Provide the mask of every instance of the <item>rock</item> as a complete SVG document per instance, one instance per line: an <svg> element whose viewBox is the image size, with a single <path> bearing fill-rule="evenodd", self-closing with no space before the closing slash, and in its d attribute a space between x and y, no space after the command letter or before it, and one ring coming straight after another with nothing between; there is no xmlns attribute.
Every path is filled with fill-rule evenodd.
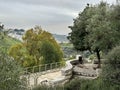
<svg viewBox="0 0 120 90"><path fill-rule="evenodd" d="M65 82L69 81L70 76L65 76L57 78L56 78L50 81L50 84L53 85L57 85L67 83Z"/></svg>
<svg viewBox="0 0 120 90"><path fill-rule="evenodd" d="M71 63L71 61L74 61L72 60L68 60L70 61L66 61L66 65L64 69L63 67L61 70L61 74L64 76L70 76L68 75L72 76L72 71L73 67Z"/></svg>
<svg viewBox="0 0 120 90"><path fill-rule="evenodd" d="M91 68L81 68L76 66L73 68L73 72L77 75L85 76L88 77L92 77L97 76L96 70L95 70Z"/></svg>

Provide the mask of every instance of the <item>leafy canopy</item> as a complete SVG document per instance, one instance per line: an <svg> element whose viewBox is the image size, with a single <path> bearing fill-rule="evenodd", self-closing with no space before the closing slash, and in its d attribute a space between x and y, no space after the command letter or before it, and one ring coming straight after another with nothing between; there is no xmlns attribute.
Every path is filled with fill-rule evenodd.
<svg viewBox="0 0 120 90"><path fill-rule="evenodd" d="M52 35L48 32L41 29L41 27L37 26L36 27L31 29L27 30L24 36L23 37L23 43L12 46L9 51L9 55L10 55L16 60L23 66L25 67L37 65L41 64L45 64L49 63L58 62L62 61L63 55L62 51L60 47L55 40Z"/></svg>
<svg viewBox="0 0 120 90"><path fill-rule="evenodd" d="M120 10L119 5L117 6L112 7L107 4L108 3L101 2L99 5L91 6L88 5L83 11L83 12L80 13L76 19L74 19L73 26L69 26L69 27L72 31L73 32L69 33L68 39L72 42L75 48L75 49L83 51L86 50L92 51L96 52L99 63L100 65L100 51L102 51L106 53L111 49L117 45L119 44L120 40L119 41L120 35L120 24L117 23L120 21L120 20L118 11ZM113 14L114 12L115 14L115 15Z"/></svg>

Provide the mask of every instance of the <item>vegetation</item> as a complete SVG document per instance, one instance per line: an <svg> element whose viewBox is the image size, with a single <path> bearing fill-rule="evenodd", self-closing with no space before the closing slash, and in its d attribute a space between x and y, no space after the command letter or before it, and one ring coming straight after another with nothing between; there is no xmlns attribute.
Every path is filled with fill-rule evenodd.
<svg viewBox="0 0 120 90"><path fill-rule="evenodd" d="M106 53L111 49L117 45L119 44L119 40L120 36L119 34L120 32L119 30L120 24L117 23L120 21L119 14L117 13L120 9L118 4L118 6L111 7L106 3L102 2L98 5L94 6L89 6L89 5L85 8L83 12L79 14L79 16L75 19L74 20L73 26L69 26L69 27L72 31L73 32L69 33L68 39L72 42L75 48L76 49L81 51L88 50L91 52L95 51L98 59L99 65L98 67L100 67L100 59L101 59L100 55L100 51ZM114 13L115 15L112 14Z"/></svg>
<svg viewBox="0 0 120 90"><path fill-rule="evenodd" d="M94 56L94 52L96 53L98 60L99 64L98 67L100 67L101 59L101 55L103 55L103 53L107 55L106 59L108 59L103 63L102 68L102 72L99 78L92 80L76 79L72 80L64 85L64 86L39 86L32 89L35 90L86 90L120 90L120 39L119 41L120 35L120 5L114 5L110 6L106 3L102 2L99 5L91 6L88 4L86 8L80 13L76 19L74 19L73 26L69 26L69 28L73 31L69 34L68 38L74 46L77 51L84 51L88 50L92 53L91 56L89 52L85 52L86 57L88 57L91 59L97 58ZM20 67L27 67L42 64L48 64L56 62L62 62L63 60L63 54L61 49L53 37L50 33L41 29L40 27L36 26L37 27L28 30L23 37L23 42L20 42L14 39L8 37L3 30L3 26L2 29L0 26L0 51L1 49L0 56L0 89L3 90L24 90L26 86L24 82L20 77L20 76L24 74L22 73L23 69ZM66 48L71 50L70 52L74 53L75 52L71 52L74 50L72 44L65 44L61 43L62 46L64 51ZM11 47L9 50L9 55L13 57L13 58L10 57L6 54L9 47ZM45 65L46 69L50 67L50 65L49 64L47 68Z"/></svg>
<svg viewBox="0 0 120 90"><path fill-rule="evenodd" d="M7 55L3 53L0 52L0 89L3 90L24 90L26 85L25 85L24 81L20 80L20 76L22 75L22 69L19 64Z"/></svg>
<svg viewBox="0 0 120 90"><path fill-rule="evenodd" d="M72 80L70 83L66 84L65 89L66 90L75 90L76 87L76 90L119 90L120 87L117 85L113 85L113 86L109 83L108 82L106 83L105 84L101 78L97 78L99 79L91 80L77 79Z"/></svg>
<svg viewBox="0 0 120 90"><path fill-rule="evenodd" d="M112 84L120 85L120 46L119 46L115 48L110 52L109 53L107 56L107 60L108 59L105 63L105 64L103 68L103 73L102 74L104 75L102 75L106 83L106 81L113 83Z"/></svg>
<svg viewBox="0 0 120 90"><path fill-rule="evenodd" d="M23 43L19 44L17 44L11 47L9 51L9 55L11 56L17 61L24 67L27 67L41 64L45 64L49 63L58 62L62 61L63 55L62 51L60 47L57 43L53 37L49 32L44 31L39 27L37 26L33 29L31 29L27 31L23 37Z"/></svg>
<svg viewBox="0 0 120 90"><path fill-rule="evenodd" d="M45 41L43 41L41 47L41 54L43 58L44 59L40 62L44 64L54 62L52 63L56 62L60 62L61 61L63 56L62 52L60 52L60 50L58 46L59 45L56 45L57 47L56 46L55 48L55 44L50 42L47 40Z"/></svg>
<svg viewBox="0 0 120 90"><path fill-rule="evenodd" d="M0 50L4 52L8 53L8 49L13 45L18 44L16 43L20 43L20 41L7 36L4 36L4 39L1 39L0 42Z"/></svg>
<svg viewBox="0 0 120 90"><path fill-rule="evenodd" d="M70 81L71 82L64 84L66 85L60 86L61 85L53 87L52 86L48 87L50 86L39 86L34 88L33 90L119 90L120 88L120 86L118 85L113 84L115 85L111 85L111 83L109 82L105 83L102 79L98 78L99 79L91 80L78 79L74 79Z"/></svg>
<svg viewBox="0 0 120 90"><path fill-rule="evenodd" d="M5 32L0 29L0 48L1 52L9 53L8 52L8 50L12 45L16 45L14 44L20 43L20 41L12 38L8 36L5 34L3 33Z"/></svg>
<svg viewBox="0 0 120 90"><path fill-rule="evenodd" d="M59 90L120 90L120 48L119 43L120 33L119 28L120 30L120 16L119 18L120 13L117 12L120 12L120 6L118 5L109 6L105 3L101 2L99 5L93 6L89 6L89 5L85 8L83 12L79 14L79 16L75 19L74 20L74 25L69 27L72 31L69 35L68 37L69 39L73 44L75 48L75 49L83 51L85 50L89 50L91 52L96 52L99 63L100 63L101 56L99 55L103 55L103 52L107 55L105 63L103 63L102 68L102 73L99 78L92 80L88 80L78 79L72 80L68 83L67 83L63 86L54 87L40 86L36 88L32 89L35 90L48 90L46 89L52 90L56 90L56 88ZM91 58L93 58L96 56L92 56L95 54L92 54ZM114 48L115 47L117 48Z"/></svg>

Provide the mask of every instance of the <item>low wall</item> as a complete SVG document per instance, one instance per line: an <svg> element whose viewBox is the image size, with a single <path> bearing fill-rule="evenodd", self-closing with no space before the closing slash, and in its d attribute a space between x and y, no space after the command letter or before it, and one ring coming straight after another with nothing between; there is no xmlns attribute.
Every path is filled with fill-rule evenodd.
<svg viewBox="0 0 120 90"><path fill-rule="evenodd" d="M66 66L65 67L61 69L61 76L63 76L59 78L55 78L55 79L50 81L51 85L56 85L63 84L69 81L72 76L73 72L73 68L75 64L78 64L78 60L74 59L72 60L70 60L66 61Z"/></svg>
<svg viewBox="0 0 120 90"><path fill-rule="evenodd" d="M75 59L72 60L66 61L66 65L64 69L63 67L61 70L62 76L72 76L72 70L73 72L72 68L73 70L73 65L77 63L79 61Z"/></svg>

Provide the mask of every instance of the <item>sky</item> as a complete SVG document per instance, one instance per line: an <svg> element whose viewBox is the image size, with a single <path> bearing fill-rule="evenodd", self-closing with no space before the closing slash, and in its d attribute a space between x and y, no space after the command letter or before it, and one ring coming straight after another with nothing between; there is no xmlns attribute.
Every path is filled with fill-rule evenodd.
<svg viewBox="0 0 120 90"><path fill-rule="evenodd" d="M102 0L0 0L0 22L2 22L5 26L5 28L13 28L24 29L26 30L32 28L36 25L38 25L42 27L42 29L50 32L56 34L67 35L67 34L72 31L67 27L73 24L73 19L76 18L79 12L83 12L82 11L85 7L87 3L92 4L97 4ZM115 0L103 0L101 1L106 1L110 4L114 3L117 1Z"/></svg>

